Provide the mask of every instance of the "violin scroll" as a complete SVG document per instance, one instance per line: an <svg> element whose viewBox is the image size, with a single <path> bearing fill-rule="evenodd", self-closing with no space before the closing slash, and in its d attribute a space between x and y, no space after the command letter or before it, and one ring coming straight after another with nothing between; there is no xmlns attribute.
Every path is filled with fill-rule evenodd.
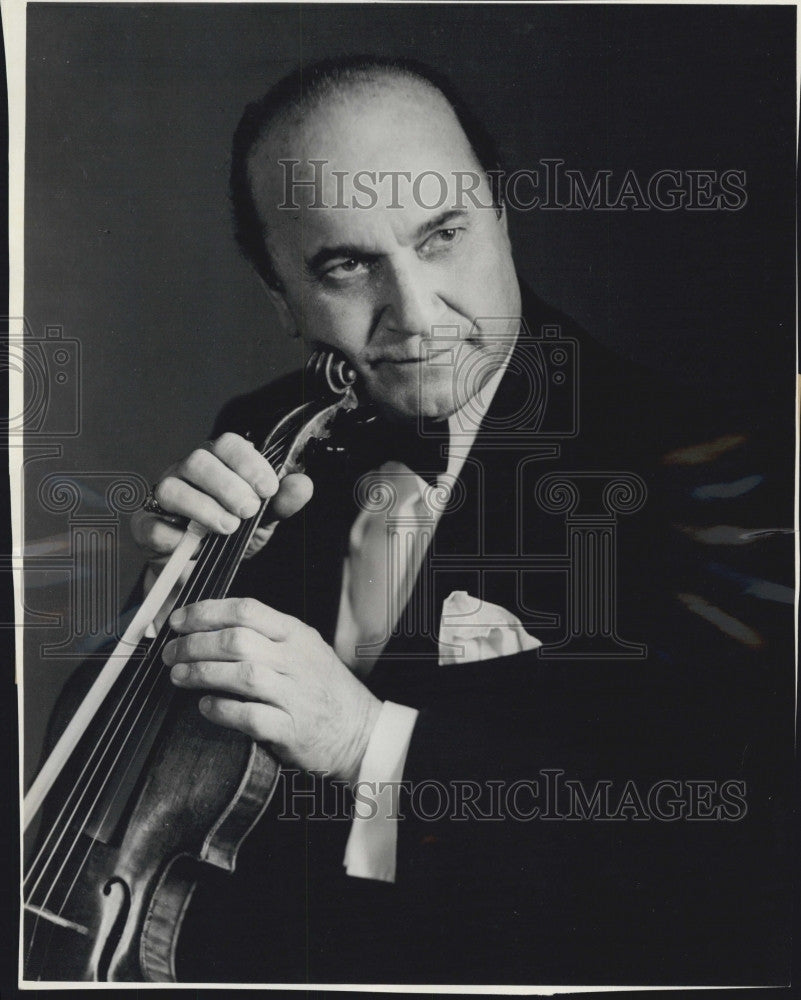
<svg viewBox="0 0 801 1000"><path fill-rule="evenodd" d="M352 391L357 381L357 374L344 357L328 349L318 348L310 356L306 366L306 371L322 385L323 379L332 393L339 395Z"/></svg>

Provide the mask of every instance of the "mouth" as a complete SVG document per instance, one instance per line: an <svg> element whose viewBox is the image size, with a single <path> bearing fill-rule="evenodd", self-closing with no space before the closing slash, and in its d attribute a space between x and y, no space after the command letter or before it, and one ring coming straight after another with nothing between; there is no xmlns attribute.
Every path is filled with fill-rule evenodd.
<svg viewBox="0 0 801 1000"><path fill-rule="evenodd" d="M386 357L380 358L373 362L373 367L377 367L381 365L406 366L415 365L424 365L429 363L434 359L453 352L453 348L445 348L441 350L434 350L428 351L424 358L419 356L399 358Z"/></svg>

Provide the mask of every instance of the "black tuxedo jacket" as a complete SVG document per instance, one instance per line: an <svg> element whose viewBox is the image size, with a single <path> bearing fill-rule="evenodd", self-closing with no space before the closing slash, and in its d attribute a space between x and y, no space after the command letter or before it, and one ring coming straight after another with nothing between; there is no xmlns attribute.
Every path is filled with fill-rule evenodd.
<svg viewBox="0 0 801 1000"><path fill-rule="evenodd" d="M726 595L704 593L699 552L675 526L690 517L699 463L670 463L676 448L719 437L731 427L722 407L695 404L637 368L614 357L526 290L524 331L437 529L414 594L417 631L404 618L367 681L377 696L419 709L401 793L396 884L347 877L341 864L350 824L323 781L314 783L317 799L286 795L309 786L299 775L286 775L269 814L243 847L237 872L199 890L182 938L181 976L191 980L442 983L781 982L787 969L780 813L787 777L780 746L789 747L789 647L791 622L787 616L755 631L771 640L751 646L687 607L707 609ZM322 460L315 475L315 496L303 513L280 528L268 547L242 568L233 588L306 620L332 642L348 531L356 514L353 485L364 467ZM435 640L443 598L457 589L512 610L545 645L541 649L489 661L438 666ZM614 608L585 644L569 640L582 585L604 553L593 548L571 577L564 564L572 536L604 510L603 486L623 474L632 492L616 511L613 536ZM260 436L285 398L298 398L298 379L294 377L229 404L215 428ZM587 796L608 784L613 813L628 786L629 806L616 818L569 818L571 799L544 801L547 782L577 781ZM700 820L695 781L712 781L718 806L721 785L742 790L746 804ZM656 783L667 779L685 804L684 819L658 818L645 800ZM566 480L578 486L578 500L567 513L547 490ZM482 791L474 811L458 809L467 782ZM455 807L442 816L437 785ZM534 803L536 781L541 815L525 820ZM710 477L732 475L722 459ZM503 798L520 781L517 803ZM487 798L494 782L501 799Z"/></svg>
<svg viewBox="0 0 801 1000"><path fill-rule="evenodd" d="M180 979L201 982L475 983L781 983L787 978L786 817L792 732L792 609L750 597L743 583L792 566L792 547L772 541L711 553L685 530L689 524L775 526L792 523L791 448L774 438L761 440L749 410L678 394L652 375L612 356L565 317L524 291L525 328L433 538L410 605L367 682L378 697L418 708L400 799L396 884L347 877L342 865L352 803L327 781L286 773L265 816L243 845L234 876L214 871L200 886L186 916L177 960ZM298 616L333 641L348 532L357 512L353 489L360 475L389 455L360 456L357 445L349 462L323 452L314 465L315 495L304 511L280 527L266 549L241 567L232 589ZM498 659L438 666L436 644L442 600L459 589L516 613L544 647ZM277 412L302 398L302 376L293 376L228 404L214 428L263 437ZM717 490L714 483L746 482L756 460L762 489ZM608 601L594 604L588 581L602 579ZM652 789L663 781L673 782L657 802ZM594 793L609 797L593 812Z"/></svg>

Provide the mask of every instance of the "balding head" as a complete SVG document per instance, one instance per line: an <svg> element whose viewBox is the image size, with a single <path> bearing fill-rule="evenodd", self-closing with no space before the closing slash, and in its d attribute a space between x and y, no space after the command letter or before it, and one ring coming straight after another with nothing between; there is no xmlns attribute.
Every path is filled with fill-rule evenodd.
<svg viewBox="0 0 801 1000"><path fill-rule="evenodd" d="M410 99L408 109L420 117L421 107L415 108L415 97L422 97L428 106L444 101L448 108L445 119L458 124L481 172L486 175L491 202L499 211L502 204L502 169L498 152L492 137L445 76L419 62L409 59L391 59L374 56L350 56L315 63L302 67L280 80L260 99L247 106L233 138L230 188L237 240L243 253L270 287L282 288L266 246L267 226L257 207L252 184L251 165L256 150L275 164L279 159L304 161L325 159L320 153L326 134L327 109L352 112L351 117L345 116L345 124L349 132L370 100L391 89ZM306 155L300 155L302 137Z"/></svg>

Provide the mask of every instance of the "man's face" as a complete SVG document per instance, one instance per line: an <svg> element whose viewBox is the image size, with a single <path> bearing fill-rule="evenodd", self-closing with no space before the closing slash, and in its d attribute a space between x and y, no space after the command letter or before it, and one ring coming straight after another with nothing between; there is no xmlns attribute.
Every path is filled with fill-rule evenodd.
<svg viewBox="0 0 801 1000"><path fill-rule="evenodd" d="M256 202L267 233L267 247L283 288L278 305L307 340L339 349L357 371L371 398L393 419L446 418L469 400L509 353L520 324L520 296L504 219L491 206L490 186L451 108L439 93L414 81L385 80L357 86L331 97L302 121L285 126L255 149L249 168ZM312 179L317 169L322 188L290 187L287 180ZM277 161L299 160L291 169ZM310 166L311 160L326 161L323 168Z"/></svg>

